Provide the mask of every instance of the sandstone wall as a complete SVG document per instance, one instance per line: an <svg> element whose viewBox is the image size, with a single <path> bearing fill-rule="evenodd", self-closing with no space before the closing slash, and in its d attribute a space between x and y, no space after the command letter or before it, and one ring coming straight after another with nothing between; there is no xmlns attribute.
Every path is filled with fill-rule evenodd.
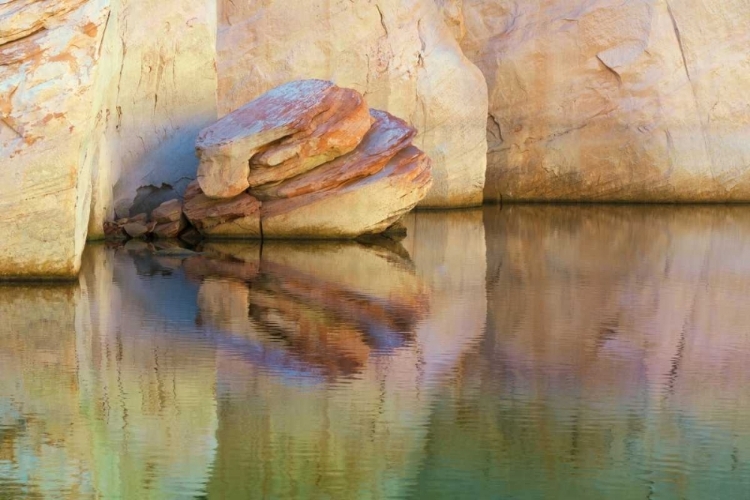
<svg viewBox="0 0 750 500"><path fill-rule="evenodd" d="M85 240L103 236L103 222L118 213L146 211L165 199L179 195L195 174L194 140L199 130L216 118L216 73L215 69L216 3L202 0L148 1L120 0L83 0L41 1L13 0L0 6L0 277L71 277L77 273Z"/></svg>
<svg viewBox="0 0 750 500"><path fill-rule="evenodd" d="M463 55L442 22L440 13L431 0L380 0L365 2L314 0L292 6L288 1L243 2L220 0L218 38L219 112L226 114L271 88L290 80L305 78L328 79L341 86L353 88L363 93L371 107L385 110L412 123L420 132L414 144L433 158L434 188L420 205L429 207L475 205L481 203L485 172L485 140L486 86L481 74Z"/></svg>
<svg viewBox="0 0 750 500"><path fill-rule="evenodd" d="M163 201L181 195L189 182L194 179L198 163L195 154L195 140L200 130L216 119L216 2L203 0L117 0L120 30L118 43L122 52L121 65L115 69L116 101L113 106L109 134L114 144L112 171L114 209L123 216L149 211ZM101 223L96 227L101 232Z"/></svg>
<svg viewBox="0 0 750 500"><path fill-rule="evenodd" d="M82 249L85 242L91 194L91 173L95 166L97 132L101 124L101 102L98 86L106 75L101 75L97 68L110 11L109 0L64 0L36 2L14 0L0 5L0 278L19 277L42 274L51 277L71 276L78 271Z"/></svg>
<svg viewBox="0 0 750 500"><path fill-rule="evenodd" d="M750 60L749 1L743 0L714 1L710 0L577 0L436 0L467 56L479 66L488 81L490 96L488 123L489 152L485 199L546 200L688 201L750 201Z"/></svg>

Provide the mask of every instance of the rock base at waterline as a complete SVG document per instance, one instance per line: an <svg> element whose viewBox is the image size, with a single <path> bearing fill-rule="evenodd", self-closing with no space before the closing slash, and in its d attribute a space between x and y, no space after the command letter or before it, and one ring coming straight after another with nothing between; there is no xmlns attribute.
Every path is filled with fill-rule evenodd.
<svg viewBox="0 0 750 500"><path fill-rule="evenodd" d="M166 202L153 211L150 218L144 214L105 224L105 234L111 239L179 237L189 231L194 238L196 230L203 238L260 239L351 239L361 236L381 233L397 222L426 196L432 184L431 162L425 153L411 144L417 130L400 119L380 110L368 110L364 97L354 90L340 88L329 82L318 80L302 80L288 83L272 90L204 129L197 139L196 148L200 163L197 180L187 187L183 201L173 200Z"/></svg>

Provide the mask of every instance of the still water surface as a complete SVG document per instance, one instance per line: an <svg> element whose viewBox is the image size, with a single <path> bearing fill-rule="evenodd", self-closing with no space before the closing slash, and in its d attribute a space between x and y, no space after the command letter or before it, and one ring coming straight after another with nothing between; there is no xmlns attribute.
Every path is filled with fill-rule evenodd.
<svg viewBox="0 0 750 500"><path fill-rule="evenodd" d="M581 499L750 499L750 207L639 207L511 206L445 213L419 213L408 217L409 236L399 245L322 244L208 244L203 255L181 258L157 255L137 244L123 249L87 248L78 285L0 287L0 498L195 498L230 499L272 498Z"/></svg>

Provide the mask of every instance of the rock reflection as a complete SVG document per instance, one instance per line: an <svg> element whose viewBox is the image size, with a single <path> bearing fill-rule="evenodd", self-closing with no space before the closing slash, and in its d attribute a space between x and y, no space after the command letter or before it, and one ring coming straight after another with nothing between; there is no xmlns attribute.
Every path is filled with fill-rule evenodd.
<svg viewBox="0 0 750 500"><path fill-rule="evenodd" d="M78 286L0 286L0 476L0 498L362 498L556 498L560 491L573 498L742 498L750 488L750 371L745 368L750 346L750 310L746 305L750 284L750 209L743 207L583 207L511 206L445 213L418 213L407 216L408 237L400 243L206 244L199 252L156 252L146 244L131 244L123 249L88 248Z"/></svg>
<svg viewBox="0 0 750 500"><path fill-rule="evenodd" d="M388 497L404 495L418 473L434 396L442 385L450 383L462 354L481 337L486 306L484 290L484 238L480 211L448 221L446 229L429 215L423 225L412 215L409 222L426 236L407 239L406 247L392 242L340 243L206 244L199 254L155 251L149 244L133 243L117 250L94 246L86 250L80 283L76 286L0 287L0 467L0 497L87 498L169 498L186 497L239 498ZM433 245L446 245L450 238L465 239L465 252L482 258L467 264L460 254L434 250Z"/></svg>
<svg viewBox="0 0 750 500"><path fill-rule="evenodd" d="M410 237L399 252L363 245L314 245L264 244L258 280L250 287L248 311L256 331L281 330L275 338L302 360L325 367L328 384L309 385L286 379L224 351L219 362L220 412L219 445L215 472L207 491L214 498L397 498L407 495L418 474L427 443L427 429L436 391L453 379L455 364L482 333L486 311L484 280L484 235L481 210L441 220L430 214L411 216L408 225L421 228L422 236ZM463 253L435 249L454 237L464 240ZM476 262L464 259L466 255L478 257Z"/></svg>
<svg viewBox="0 0 750 500"><path fill-rule="evenodd" d="M328 380L359 373L372 354L385 354L407 345L413 338L417 325L429 312L427 289L408 266L399 266L378 252L357 243L264 243L262 260L259 245L250 250L246 244L207 243L202 255L186 259L184 266L189 277L201 281L197 299L199 322L208 324L219 332L226 332L245 337L291 354L307 367L308 373L318 373Z"/></svg>

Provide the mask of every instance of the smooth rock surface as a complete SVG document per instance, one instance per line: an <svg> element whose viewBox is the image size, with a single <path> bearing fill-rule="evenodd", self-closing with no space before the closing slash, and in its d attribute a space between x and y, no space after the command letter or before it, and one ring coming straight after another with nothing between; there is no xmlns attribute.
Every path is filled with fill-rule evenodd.
<svg viewBox="0 0 750 500"><path fill-rule="evenodd" d="M434 186L420 206L441 207L475 205L481 203L486 161L486 138L485 129L487 105L486 84L480 72L465 57L443 22L440 12L432 0L376 0L369 2L331 2L327 0L312 0L292 6L287 0L269 0L262 2L237 2L221 0L219 4L219 26L217 47L219 113L224 114L236 109L277 85L300 78L321 78L362 92L370 107L385 110L404 119L419 131L414 144L427 153L434 162Z"/></svg>
<svg viewBox="0 0 750 500"><path fill-rule="evenodd" d="M142 211L149 212L162 202L182 194L188 183L195 178L198 161L195 155L195 140L200 130L217 119L216 34L217 7L215 2L202 0L110 0L112 5L111 30L112 41L107 62L112 81L109 91L113 94L105 117L107 121L107 150L101 153L100 174L104 176L101 188L103 194L94 196L94 214L98 205L108 205L109 213L115 208L120 218ZM92 219L92 229L102 224Z"/></svg>
<svg viewBox="0 0 750 500"><path fill-rule="evenodd" d="M263 225L263 236L267 238L309 238L313 239L352 238L364 234L381 232L413 208L425 195L432 184L430 159L416 147L411 146L399 152L378 174L362 178L333 190L314 192L295 197L264 202L261 208Z"/></svg>
<svg viewBox="0 0 750 500"><path fill-rule="evenodd" d="M745 0L714 1L710 0L597 0L582 2L563 0L436 0L469 58L480 67L489 82L490 108L488 123L489 152L485 199L592 201L750 201L750 50L750 3Z"/></svg>

